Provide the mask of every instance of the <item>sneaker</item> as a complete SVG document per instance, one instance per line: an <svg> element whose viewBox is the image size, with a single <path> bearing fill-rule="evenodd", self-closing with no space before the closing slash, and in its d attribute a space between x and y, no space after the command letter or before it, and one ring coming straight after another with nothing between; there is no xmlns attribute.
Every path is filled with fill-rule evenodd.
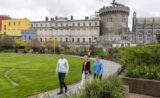
<svg viewBox="0 0 160 98"><path fill-rule="evenodd" d="M60 92L56 94L59 95L60 95L64 93L60 91Z"/></svg>
<svg viewBox="0 0 160 98"><path fill-rule="evenodd" d="M69 90L67 89L69 88L65 87L65 93Z"/></svg>

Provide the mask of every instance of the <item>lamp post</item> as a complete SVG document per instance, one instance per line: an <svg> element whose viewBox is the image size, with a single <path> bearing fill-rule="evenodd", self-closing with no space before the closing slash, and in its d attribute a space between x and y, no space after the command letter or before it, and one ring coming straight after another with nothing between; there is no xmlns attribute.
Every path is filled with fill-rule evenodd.
<svg viewBox="0 0 160 98"><path fill-rule="evenodd" d="M55 36L54 38L54 55L55 53Z"/></svg>

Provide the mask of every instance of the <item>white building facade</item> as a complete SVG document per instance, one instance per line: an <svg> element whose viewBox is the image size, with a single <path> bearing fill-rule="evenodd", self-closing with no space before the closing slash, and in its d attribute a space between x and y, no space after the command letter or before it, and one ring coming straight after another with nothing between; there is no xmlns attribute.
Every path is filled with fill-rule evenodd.
<svg viewBox="0 0 160 98"><path fill-rule="evenodd" d="M41 43L42 42L49 40L56 39L60 42L63 43L82 44L95 43L99 40L100 32L100 20L98 19L89 19L87 18L83 20L73 20L72 17L69 21L67 18L59 17L61 18L56 18L54 21L53 17L49 22L47 17L46 20L47 21L35 21L31 22L31 28L37 32L37 37Z"/></svg>

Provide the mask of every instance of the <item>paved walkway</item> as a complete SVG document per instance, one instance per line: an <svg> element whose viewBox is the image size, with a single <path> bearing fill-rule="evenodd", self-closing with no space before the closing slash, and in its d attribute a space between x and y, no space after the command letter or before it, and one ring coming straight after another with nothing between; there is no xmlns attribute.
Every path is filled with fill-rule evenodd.
<svg viewBox="0 0 160 98"><path fill-rule="evenodd" d="M103 76L108 76L113 74L116 73L121 66L121 65L118 64L114 62L106 60L103 60L104 64L104 72ZM40 94L32 97L27 97L30 98L59 98L63 96L57 96L57 91L58 93L59 89L55 89L57 90L50 91L43 93ZM69 90L67 94L73 93L78 91L78 86L79 88L80 83L75 83L77 84L74 84L68 87Z"/></svg>

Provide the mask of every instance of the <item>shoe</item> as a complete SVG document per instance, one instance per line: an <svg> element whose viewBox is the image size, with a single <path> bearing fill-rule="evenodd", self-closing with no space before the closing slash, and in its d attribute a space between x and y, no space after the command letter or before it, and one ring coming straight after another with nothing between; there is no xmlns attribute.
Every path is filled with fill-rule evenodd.
<svg viewBox="0 0 160 98"><path fill-rule="evenodd" d="M56 94L59 95L60 95L64 93L60 91L60 92Z"/></svg>
<svg viewBox="0 0 160 98"><path fill-rule="evenodd" d="M65 93L69 90L67 89L69 88L65 87Z"/></svg>

